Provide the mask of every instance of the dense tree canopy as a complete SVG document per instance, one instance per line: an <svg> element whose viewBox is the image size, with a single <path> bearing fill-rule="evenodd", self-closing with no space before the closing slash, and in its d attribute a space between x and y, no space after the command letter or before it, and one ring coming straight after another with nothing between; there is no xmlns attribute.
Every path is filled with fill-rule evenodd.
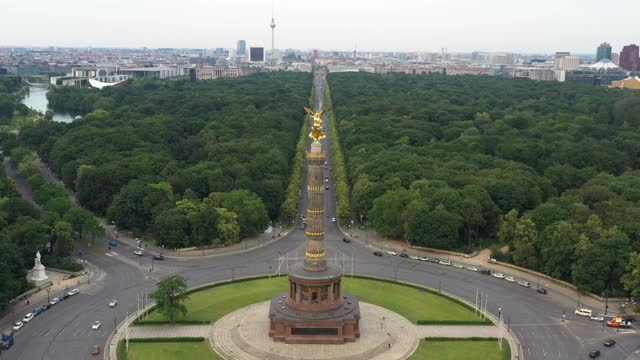
<svg viewBox="0 0 640 360"><path fill-rule="evenodd" d="M574 84L472 76L461 76L347 73L329 75L333 104L350 180L354 217L363 217L382 235L402 237L416 245L453 249L472 246L482 239L500 238L511 250L503 259L573 282L582 289L599 293L606 289L622 289L620 278L629 259L628 252L640 248L640 135L640 93Z"/></svg>
<svg viewBox="0 0 640 360"><path fill-rule="evenodd" d="M119 226L140 233L159 235L163 244L179 246L200 246L214 242L229 243L264 230L271 220L279 216L292 169L292 164L304 116L303 106L307 106L312 78L311 74L291 73L273 73L210 81L140 79L128 81L122 88L107 88L102 90L59 87L49 92L47 96L53 108L83 115L83 119L67 125L48 122L26 127L21 131L21 143L38 150L40 156L70 189L76 190L81 205L99 215L105 214ZM217 202L193 213L179 203L186 200L199 210L202 199L218 193ZM55 196L43 190L39 197ZM238 225L240 234L234 235ZM212 225L212 230L201 227Z"/></svg>

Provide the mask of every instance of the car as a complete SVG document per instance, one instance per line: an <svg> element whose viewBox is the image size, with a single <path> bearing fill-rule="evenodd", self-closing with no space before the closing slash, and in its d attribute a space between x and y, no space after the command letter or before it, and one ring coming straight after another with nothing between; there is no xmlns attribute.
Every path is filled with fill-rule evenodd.
<svg viewBox="0 0 640 360"><path fill-rule="evenodd" d="M109 246L117 246L118 244L116 240L112 240L109 242Z"/></svg>
<svg viewBox="0 0 640 360"><path fill-rule="evenodd" d="M347 238L343 238L343 242L346 243L350 243L351 241L351 240Z"/></svg>
<svg viewBox="0 0 640 360"><path fill-rule="evenodd" d="M456 263L452 265L454 266L454 267L458 269L464 269L464 265Z"/></svg>
<svg viewBox="0 0 640 360"><path fill-rule="evenodd" d="M590 317L594 314L592 314L592 310L588 309L578 309L574 311L574 314L580 316Z"/></svg>
<svg viewBox="0 0 640 360"><path fill-rule="evenodd" d="M603 345L607 347L610 347L616 344L616 341L612 339L608 339L603 341Z"/></svg>
<svg viewBox="0 0 640 360"><path fill-rule="evenodd" d="M428 260L432 263L436 263L436 264L440 262L440 259L438 258L431 258Z"/></svg>
<svg viewBox="0 0 640 360"><path fill-rule="evenodd" d="M408 258L409 256L409 255L403 252L404 253L400 253L399 256L403 258Z"/></svg>
<svg viewBox="0 0 640 360"><path fill-rule="evenodd" d="M52 299L51 298L50 305L53 306L60 302L60 299L58 297L56 297Z"/></svg>
<svg viewBox="0 0 640 360"><path fill-rule="evenodd" d="M379 251L377 251L373 252L374 255L380 257L384 256L383 255L383 253Z"/></svg>
<svg viewBox="0 0 640 360"><path fill-rule="evenodd" d="M93 355L98 355L100 352L100 346L98 345L93 345L91 353Z"/></svg>
<svg viewBox="0 0 640 360"><path fill-rule="evenodd" d="M392 251L387 251L385 252L389 255L396 256L397 254L395 251L391 250Z"/></svg>
<svg viewBox="0 0 640 360"><path fill-rule="evenodd" d="M136 250L135 249L134 254L138 256L143 256L143 251L141 250Z"/></svg>
<svg viewBox="0 0 640 360"><path fill-rule="evenodd" d="M334 216L331 220L332 223L336 223L336 219Z"/></svg>
<svg viewBox="0 0 640 360"><path fill-rule="evenodd" d="M48 310L51 306L49 303L45 303L41 308L43 312L44 311Z"/></svg>
<svg viewBox="0 0 640 360"><path fill-rule="evenodd" d="M530 287L530 283L528 281L522 280L517 283L521 286L528 288Z"/></svg>
<svg viewBox="0 0 640 360"><path fill-rule="evenodd" d="M547 290L544 288L538 288L536 291L541 294L547 294Z"/></svg>
<svg viewBox="0 0 640 360"><path fill-rule="evenodd" d="M329 185L326 185L325 188L325 190L329 190Z"/></svg>
<svg viewBox="0 0 640 360"><path fill-rule="evenodd" d="M325 176L325 182L327 182L328 184L329 180L328 176Z"/></svg>
<svg viewBox="0 0 640 360"><path fill-rule="evenodd" d="M16 331L20 330L24 325L24 323L22 322L16 322L13 326L13 330Z"/></svg>
<svg viewBox="0 0 640 360"><path fill-rule="evenodd" d="M92 330L96 330L100 328L101 324L100 321L95 321L92 325L92 327L91 325Z"/></svg>
<svg viewBox="0 0 640 360"><path fill-rule="evenodd" d="M37 316L41 314L43 310L42 309L41 307L36 307L38 308L35 308L33 312L34 316Z"/></svg>
<svg viewBox="0 0 640 360"><path fill-rule="evenodd" d="M509 282L516 282L515 278L511 276L507 277L506 277L503 279Z"/></svg>
<svg viewBox="0 0 640 360"><path fill-rule="evenodd" d="M421 261L430 261L430 259L426 257L422 256L420 256L419 259Z"/></svg>
<svg viewBox="0 0 640 360"><path fill-rule="evenodd" d="M419 260L419 257L415 255L410 255L409 258L415 260Z"/></svg>
<svg viewBox="0 0 640 360"><path fill-rule="evenodd" d="M164 256L161 254L157 254L153 256L153 259L156 260L164 260Z"/></svg>
<svg viewBox="0 0 640 360"><path fill-rule="evenodd" d="M589 320L593 321L602 322L604 321L604 317L602 316L591 316L590 315Z"/></svg>
<svg viewBox="0 0 640 360"><path fill-rule="evenodd" d="M481 274L486 275L491 275L491 270L483 268L480 268L479 271Z"/></svg>
<svg viewBox="0 0 640 360"><path fill-rule="evenodd" d="M304 230L306 229L306 225L307 225L304 221L303 223L301 223L299 228L301 229L299 230Z"/></svg>
<svg viewBox="0 0 640 360"><path fill-rule="evenodd" d="M32 313L27 313L24 317L22 321L22 322L27 323L31 321L34 317L34 314Z"/></svg>
<svg viewBox="0 0 640 360"><path fill-rule="evenodd" d="M599 350L593 350L589 353L589 357L591 358L595 358L599 357L601 353L600 352Z"/></svg>
<svg viewBox="0 0 640 360"><path fill-rule="evenodd" d="M498 273L494 272L493 275L493 277L500 279L504 279L505 277L503 273Z"/></svg>
<svg viewBox="0 0 640 360"><path fill-rule="evenodd" d="M117 305L118 301L117 299L112 299L109 303L109 307L115 307Z"/></svg>
<svg viewBox="0 0 640 360"><path fill-rule="evenodd" d="M67 293L70 297L71 296L75 295L79 293L79 289L78 288L74 288L76 289L73 289Z"/></svg>
<svg viewBox="0 0 640 360"><path fill-rule="evenodd" d="M60 300L65 300L71 296L68 293L64 293L60 298Z"/></svg>
<svg viewBox="0 0 640 360"><path fill-rule="evenodd" d="M451 266L452 264L453 263L449 260L441 260L438 262L440 265Z"/></svg>
<svg viewBox="0 0 640 360"><path fill-rule="evenodd" d="M467 266L466 269L470 271L478 272L478 268L474 266Z"/></svg>
<svg viewBox="0 0 640 360"><path fill-rule="evenodd" d="M630 315L623 315L625 316L621 316L622 321L630 322L634 321L634 317Z"/></svg>

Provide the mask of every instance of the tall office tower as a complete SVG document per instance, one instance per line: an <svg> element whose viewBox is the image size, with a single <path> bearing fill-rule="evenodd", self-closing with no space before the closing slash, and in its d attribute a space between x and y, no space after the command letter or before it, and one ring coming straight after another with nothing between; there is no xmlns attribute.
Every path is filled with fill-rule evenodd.
<svg viewBox="0 0 640 360"><path fill-rule="evenodd" d="M605 58L611 60L611 46L607 42L603 42L597 49L596 59L596 63Z"/></svg>
<svg viewBox="0 0 640 360"><path fill-rule="evenodd" d="M639 53L640 48L634 44L624 46L620 54L619 59L619 66L628 71L640 71L640 57Z"/></svg>
<svg viewBox="0 0 640 360"><path fill-rule="evenodd" d="M264 51L264 47L250 47L249 50L249 61L252 62L264 62L265 60Z"/></svg>
<svg viewBox="0 0 640 360"><path fill-rule="evenodd" d="M246 56L246 41L244 40L238 40L237 42L237 46L236 55L239 56Z"/></svg>

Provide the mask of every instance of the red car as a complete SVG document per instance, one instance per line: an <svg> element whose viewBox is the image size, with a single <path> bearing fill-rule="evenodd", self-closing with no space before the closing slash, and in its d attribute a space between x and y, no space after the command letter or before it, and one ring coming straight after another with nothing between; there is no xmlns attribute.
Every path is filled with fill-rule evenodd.
<svg viewBox="0 0 640 360"><path fill-rule="evenodd" d="M100 349L99 345L94 345L92 348L91 354L94 355L98 355L100 353Z"/></svg>

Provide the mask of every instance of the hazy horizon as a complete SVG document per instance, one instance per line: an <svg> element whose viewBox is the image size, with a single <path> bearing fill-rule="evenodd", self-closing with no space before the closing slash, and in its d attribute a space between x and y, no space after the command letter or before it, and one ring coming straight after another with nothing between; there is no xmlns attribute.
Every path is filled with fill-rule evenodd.
<svg viewBox="0 0 640 360"><path fill-rule="evenodd" d="M439 52L445 47L449 53L478 51L547 54L565 50L580 54L594 54L599 43L610 42L613 52L619 52L624 45L640 42L640 33L637 28L637 12L632 9L614 15L601 9L601 2L593 0L537 1L533 7L500 0L443 2L399 0L392 3L380 0L357 2L326 0L321 3L309 3L291 0L274 1L276 49L314 49L345 51L394 51ZM184 0L179 3L145 0L128 0L96 1L66 0L39 3L35 0L6 3L0 23L0 32L4 34L0 46L43 47L150 48L235 48L237 40L245 39L248 46L271 47L271 1L241 0L230 2L198 0ZM636 1L624 0L616 3L616 8L640 7Z"/></svg>

